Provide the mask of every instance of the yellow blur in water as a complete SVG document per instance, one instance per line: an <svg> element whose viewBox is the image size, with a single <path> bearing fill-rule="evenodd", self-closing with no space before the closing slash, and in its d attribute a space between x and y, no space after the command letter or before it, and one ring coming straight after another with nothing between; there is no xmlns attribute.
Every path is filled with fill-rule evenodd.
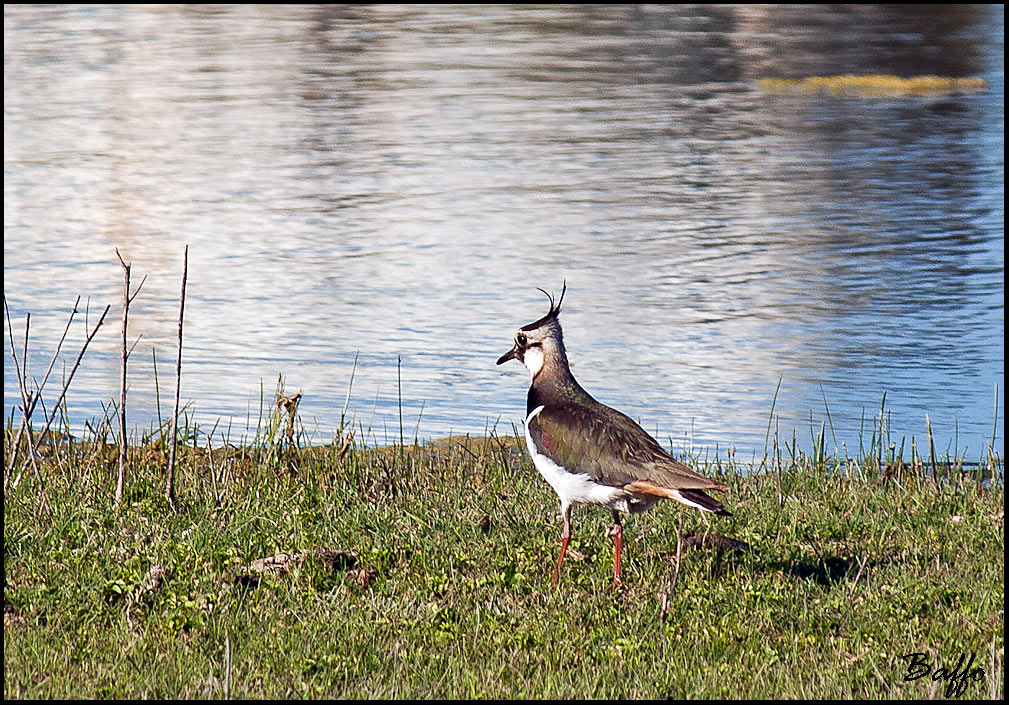
<svg viewBox="0 0 1009 705"><path fill-rule="evenodd" d="M807 93L867 97L908 95L917 96L935 96L959 93L985 91L989 88L987 81L979 77L953 78L927 75L906 78L890 75L841 75L837 76L819 76L796 79L762 78L756 81L757 87L770 92L785 93Z"/></svg>

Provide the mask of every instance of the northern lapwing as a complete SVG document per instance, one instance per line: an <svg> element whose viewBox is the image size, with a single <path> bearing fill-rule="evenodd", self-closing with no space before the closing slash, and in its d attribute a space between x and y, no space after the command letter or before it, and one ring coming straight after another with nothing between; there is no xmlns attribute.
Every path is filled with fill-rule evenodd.
<svg viewBox="0 0 1009 705"><path fill-rule="evenodd" d="M653 437L626 415L599 402L583 389L571 373L565 350L559 316L566 287L566 283L558 300L540 288L550 301L550 308L543 317L520 328L516 334L514 347L497 360L498 365L513 359L521 361L532 375L528 393L525 426L526 445L534 465L558 495L563 523L560 552L550 585L556 584L571 534L571 508L577 504L601 505L613 511L614 524L611 533L615 540L614 583L620 586L620 561L622 541L621 512L645 512L661 499L669 499L706 512L729 514L721 503L706 494L705 490L727 491L727 486L696 473L669 455Z"/></svg>

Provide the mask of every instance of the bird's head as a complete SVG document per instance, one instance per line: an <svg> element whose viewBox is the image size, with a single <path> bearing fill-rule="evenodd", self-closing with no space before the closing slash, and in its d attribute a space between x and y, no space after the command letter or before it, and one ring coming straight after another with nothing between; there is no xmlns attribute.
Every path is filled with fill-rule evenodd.
<svg viewBox="0 0 1009 705"><path fill-rule="evenodd" d="M514 347L497 360L498 365L516 358L525 365L534 378L543 367L544 363L548 358L563 361L566 365L566 358L561 327L558 319L566 287L566 281L562 287L561 296L555 300L552 295L540 289L549 299L550 305L548 312L538 320L523 326L516 332Z"/></svg>

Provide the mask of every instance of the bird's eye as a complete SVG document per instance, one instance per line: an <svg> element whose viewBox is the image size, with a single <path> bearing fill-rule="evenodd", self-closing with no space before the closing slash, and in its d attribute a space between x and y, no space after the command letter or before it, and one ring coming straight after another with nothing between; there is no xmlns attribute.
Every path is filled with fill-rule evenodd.
<svg viewBox="0 0 1009 705"><path fill-rule="evenodd" d="M520 347L525 347L528 341L526 336L523 334L517 334L516 341Z"/></svg>

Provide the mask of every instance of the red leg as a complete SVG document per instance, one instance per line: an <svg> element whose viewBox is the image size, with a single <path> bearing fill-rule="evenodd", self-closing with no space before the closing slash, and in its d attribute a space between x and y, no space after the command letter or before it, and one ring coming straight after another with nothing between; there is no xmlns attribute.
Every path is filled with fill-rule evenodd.
<svg viewBox="0 0 1009 705"><path fill-rule="evenodd" d="M571 505L563 506L561 508L562 512L563 524L561 548L556 567L552 577L551 586L555 586L558 580L560 571L569 541L570 537L570 519Z"/></svg>
<svg viewBox="0 0 1009 705"><path fill-rule="evenodd" d="M569 536L562 536L562 540L560 552L555 570L552 577L551 586L555 586L558 580L561 567L569 541Z"/></svg>
<svg viewBox="0 0 1009 705"><path fill-rule="evenodd" d="M618 512L614 512L614 518L615 522L611 532L614 537L615 543L614 570L614 585L619 586L623 584L620 576L620 566L622 543L622 526Z"/></svg>

